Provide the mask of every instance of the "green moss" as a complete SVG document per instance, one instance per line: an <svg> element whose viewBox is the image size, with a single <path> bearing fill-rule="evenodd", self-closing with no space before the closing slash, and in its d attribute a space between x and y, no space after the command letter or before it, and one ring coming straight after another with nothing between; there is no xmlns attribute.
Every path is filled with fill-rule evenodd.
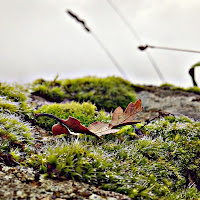
<svg viewBox="0 0 200 200"><path fill-rule="evenodd" d="M0 98L0 109L1 107L0 112L3 113L9 113L13 114L18 112L19 111L19 107L16 105L17 104L10 101L4 100Z"/></svg>
<svg viewBox="0 0 200 200"><path fill-rule="evenodd" d="M43 97L44 98L49 101L55 102L59 102L63 101L63 100L66 96L65 92L59 87L55 87L43 85L37 85L37 86L33 88L33 90L32 94Z"/></svg>
<svg viewBox="0 0 200 200"><path fill-rule="evenodd" d="M168 88L174 87L174 85L169 83L164 83L159 86L161 87L170 87Z"/></svg>
<svg viewBox="0 0 200 200"><path fill-rule="evenodd" d="M63 86L67 93L67 97L72 100L83 101L90 101L95 104L98 108L104 108L105 110L109 110L109 111L119 106L123 107L121 108L126 108L127 104L131 102L136 100L136 95L132 86L129 82L124 80L121 78L112 77L104 78L89 77L85 77L85 78L78 79L68 80L65 81Z"/></svg>
<svg viewBox="0 0 200 200"><path fill-rule="evenodd" d="M57 104L57 103L50 105L45 105L40 108L35 112L38 113L46 113L54 115L57 117L64 119L67 119L69 116L74 117L81 121L82 124L86 126L87 126L94 122L95 121L100 121L107 122L110 118L110 116L106 116L105 112L103 111L97 112L96 110L96 106L93 105L93 104L86 102L82 103L82 104L75 102L70 102L72 103L61 104ZM37 121L40 126L47 129L47 130L51 130L51 127L56 123L58 123L53 119L51 119L47 117L39 117Z"/></svg>
<svg viewBox="0 0 200 200"><path fill-rule="evenodd" d="M57 81L58 77L57 75L53 81L47 81L43 79L38 79L33 82L33 85L37 86L38 85L43 85L52 87L57 86L61 86L62 85L62 81L60 80L58 80Z"/></svg>
<svg viewBox="0 0 200 200"><path fill-rule="evenodd" d="M200 185L200 169L199 171L200 162L197 155L200 155L200 134L199 136L200 128L200 123L185 118L179 118L167 117L163 120L157 121L145 127L146 132L154 138L160 137L164 138L162 139L171 145L165 147L170 153L167 159L170 162L181 171L184 176L191 176L194 181L197 185Z"/></svg>
<svg viewBox="0 0 200 200"><path fill-rule="evenodd" d="M16 161L23 165L32 167L49 177L63 179L72 179L89 183L103 189L119 192L127 195L134 199L153 199L157 200L184 199L193 199L195 200L200 198L200 161L199 157L200 153L200 123L184 117L179 117L169 116L159 120L155 120L144 127L143 130L144 137L138 137L132 126L124 126L118 133L104 136L102 140L98 140L91 136L82 135L78 138L68 135L57 136L45 141L39 148L35 149L36 140L31 127L25 121L23 116L32 112L29 105L27 91L19 86L11 86L7 84L1 84L0 113L0 152L11 154ZM88 78L81 79L60 81L55 80L51 81L38 80L33 84L44 86L43 89L48 88L58 90L64 92L69 98L84 101L88 99L92 102L98 103L98 107L105 107L113 102L112 107L116 103L113 99L117 99L118 103L125 100L119 97L128 95L133 95L132 85L122 79L111 77L106 79ZM53 104L40 107L36 112L43 113L49 113L61 118L66 119L70 116L78 118L83 125L87 126L95 121L100 121L109 122L110 118L104 111L96 112L96 106L91 103L85 102L81 104L76 102L64 104ZM37 119L39 124L49 130L55 121L42 117ZM104 97L111 102L107 104L103 100ZM143 127L143 123L136 125L139 128ZM121 89L126 87L126 91ZM121 91L121 96L117 93ZM123 106L127 103L122 102Z"/></svg>
<svg viewBox="0 0 200 200"><path fill-rule="evenodd" d="M28 90L24 87L20 85L16 84L0 83L0 109L0 113L6 113L15 114L24 118L24 119L28 119L33 118L33 109L29 104L28 94Z"/></svg>
<svg viewBox="0 0 200 200"><path fill-rule="evenodd" d="M37 166L39 163L39 168L41 172L46 173L47 176L54 177L62 177L69 178L77 180L92 182L97 184L97 183L107 179L105 171L104 171L110 164L106 162L102 155L97 151L92 151L92 149L89 149L81 143L74 142L69 144L66 143L60 144L59 143L53 147L49 147L44 156L40 156L42 155L37 156ZM30 158L28 161L28 164L35 165L34 158Z"/></svg>
<svg viewBox="0 0 200 200"><path fill-rule="evenodd" d="M58 76L57 75L53 81L47 81L43 79L38 79L34 81L31 87L32 87L32 94L43 97L44 98L49 101L54 102L59 102L63 101L63 100L66 96L65 92L63 90L62 85L62 81L57 80Z"/></svg>
<svg viewBox="0 0 200 200"><path fill-rule="evenodd" d="M25 93L26 89L22 86L17 84L11 85L10 85L7 83L0 83L0 94L1 96L5 96L7 100L8 99L16 102L22 102L27 100L27 97Z"/></svg>
<svg viewBox="0 0 200 200"><path fill-rule="evenodd" d="M104 136L104 140L98 141L94 139L85 140L85 136L75 140L70 137L63 139L57 139L54 144L49 143L35 156L27 158L27 164L34 167L49 176L55 178L69 178L94 184L103 189L114 191L129 195L133 199L196 199L200 197L200 193L193 187L188 187L190 184L188 176L199 186L199 171L200 161L199 157L200 151L200 138L199 134L200 130L200 124L184 117L178 118L171 116L164 119L155 121L145 126L144 131L145 137L141 138L136 137L132 126L126 126L119 132L110 136ZM142 124L138 124L138 128L142 126Z"/></svg>
<svg viewBox="0 0 200 200"><path fill-rule="evenodd" d="M9 153L17 151L18 152L23 152L30 148L30 146L32 146L34 142L33 138L34 140L33 134L32 134L30 125L22 121L21 120L20 118L13 115L0 114L0 152L4 152Z"/></svg>
<svg viewBox="0 0 200 200"><path fill-rule="evenodd" d="M191 87L186 90L189 92L191 92L196 94L200 94L200 88L196 86L192 87Z"/></svg>
<svg viewBox="0 0 200 200"><path fill-rule="evenodd" d="M197 94L200 94L200 88L196 86L187 88L177 87L174 86L169 88L173 91L182 91L189 92Z"/></svg>
<svg viewBox="0 0 200 200"><path fill-rule="evenodd" d="M85 102L89 101L95 104L99 110L102 108L108 111L112 110L119 106L125 108L131 101L135 102L136 98L136 95L134 91L133 87L130 82L126 81L121 78L112 77L104 78L88 77L77 79L71 79L73 80L68 79L64 81L46 81L42 79L35 81L32 86L33 90L33 94L40 96L50 101L57 102L61 102L64 98L68 98L69 100L73 100L81 102Z"/></svg>

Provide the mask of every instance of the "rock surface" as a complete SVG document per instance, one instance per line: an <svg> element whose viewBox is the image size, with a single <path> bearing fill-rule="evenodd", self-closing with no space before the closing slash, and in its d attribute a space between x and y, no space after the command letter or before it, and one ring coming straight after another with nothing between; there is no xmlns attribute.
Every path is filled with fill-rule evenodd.
<svg viewBox="0 0 200 200"><path fill-rule="evenodd" d="M113 192L107 191L102 190L84 183L78 182L71 180L67 180L63 181L48 179L44 178L43 175L39 175L37 172L30 168L20 167L21 166L16 167L12 167L4 166L0 165L1 168L0 173L0 199L3 200L19 199L42 200L62 200L66 199L87 200L85 199L94 200L130 200L130 198L124 195Z"/></svg>
<svg viewBox="0 0 200 200"><path fill-rule="evenodd" d="M137 91L137 94L138 98L142 100L142 105L144 108L142 113L141 118L150 118L153 116L157 115L158 111L167 112L179 116L183 115L198 121L200 120L200 95L193 93L182 91L173 91L169 89L158 87L152 86L147 89L144 88L144 90Z"/></svg>

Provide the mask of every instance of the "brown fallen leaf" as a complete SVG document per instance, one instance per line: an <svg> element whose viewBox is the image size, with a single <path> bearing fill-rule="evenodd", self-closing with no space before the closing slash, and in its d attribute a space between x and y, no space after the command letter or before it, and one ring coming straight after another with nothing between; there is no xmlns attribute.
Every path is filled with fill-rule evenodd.
<svg viewBox="0 0 200 200"><path fill-rule="evenodd" d="M62 120L62 121L65 125L71 129L76 133L83 133L95 136L99 138L103 135L115 133L119 131L119 129L111 129L107 123L99 122L97 121L93 123L88 127L83 126L79 120L73 117L70 117L66 120Z"/></svg>
<svg viewBox="0 0 200 200"><path fill-rule="evenodd" d="M83 126L79 120L71 116L66 120L61 119L53 115L44 113L38 114L37 113L35 117L46 116L56 119L59 123L60 124L56 124L52 127L52 131L54 135L58 135L63 133L67 134L71 132L67 129L69 128L74 131L72 132L79 133L83 133L95 136L99 138L104 135L116 133L121 129L115 129L115 128L123 125L134 124L140 122L132 120L137 116L137 113L142 111L141 100L138 100L135 104L132 102L129 104L124 113L121 107L119 107L114 111L111 122L109 124L97 121L93 123L88 127Z"/></svg>
<svg viewBox="0 0 200 200"><path fill-rule="evenodd" d="M93 123L88 127L88 131L89 130L97 135L101 137L101 136L109 134L116 133L120 130L118 129L111 129L109 126L109 124L97 121Z"/></svg>
<svg viewBox="0 0 200 200"><path fill-rule="evenodd" d="M135 121L132 119L136 118L137 114L138 113L142 111L143 107L141 105L141 101L140 99L136 101L136 103L131 102L127 107L124 113L123 110L121 107L116 108L112 116L112 119L109 125L110 128L115 128L119 126L126 125L131 125L139 122L140 121Z"/></svg>
<svg viewBox="0 0 200 200"><path fill-rule="evenodd" d="M55 135L66 134L70 134L70 133L68 129L65 128L67 127L65 127L59 123L52 126L52 133Z"/></svg>
<svg viewBox="0 0 200 200"><path fill-rule="evenodd" d="M36 113L35 115L36 119L38 117L44 116L52 118L58 121L59 123L60 124L55 124L52 128L52 133L55 135L57 135L65 133L67 134L71 132L67 129L69 128L72 129L74 133L83 133L95 136L99 138L101 137L94 133L87 128L88 127L83 126L79 120L75 118L70 116L67 120L64 120L55 116L51 114L43 113Z"/></svg>
<svg viewBox="0 0 200 200"><path fill-rule="evenodd" d="M79 120L73 117L69 116L70 117L66 120L63 120L65 125L71 129L76 133L81 133L92 134L90 133L94 134L93 133L89 131L87 127L83 126Z"/></svg>

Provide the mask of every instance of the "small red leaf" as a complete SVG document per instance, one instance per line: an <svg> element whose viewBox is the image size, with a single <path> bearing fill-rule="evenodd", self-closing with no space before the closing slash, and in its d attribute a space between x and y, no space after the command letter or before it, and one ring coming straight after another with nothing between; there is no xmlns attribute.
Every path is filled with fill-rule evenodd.
<svg viewBox="0 0 200 200"><path fill-rule="evenodd" d="M83 126L79 120L73 117L69 117L67 120L63 120L63 123L75 132L78 133L90 133L90 131L84 126Z"/></svg>
<svg viewBox="0 0 200 200"><path fill-rule="evenodd" d="M69 134L69 132L65 127L60 124L57 124L53 125L52 129L52 133L55 135L64 134Z"/></svg>

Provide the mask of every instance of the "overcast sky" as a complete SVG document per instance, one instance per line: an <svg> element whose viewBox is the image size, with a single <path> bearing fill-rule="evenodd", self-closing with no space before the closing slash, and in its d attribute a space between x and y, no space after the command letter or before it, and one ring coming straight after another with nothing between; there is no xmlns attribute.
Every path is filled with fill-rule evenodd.
<svg viewBox="0 0 200 200"><path fill-rule="evenodd" d="M38 78L53 79L58 73L60 78L71 78L82 77L88 75L94 75L104 77L110 75L122 76L106 54L92 36L92 35L84 31L82 27L66 14L66 9L70 9L86 21L88 26L99 38L123 69L127 75L129 80L136 84L149 84L158 85L162 83L158 75L149 61L145 52L141 52L137 48L140 44L110 5L107 0L0 0L0 81L6 81L29 82ZM158 46L181 48L195 50L200 50L200 0L128 0L110 0L120 11L126 18L141 38L143 43ZM192 86L192 82L188 72L190 66L200 61L200 54L178 52L154 49L149 49L148 52L152 55L164 77L167 82L179 86L187 87ZM196 78L200 80L200 69L198 69Z"/></svg>

